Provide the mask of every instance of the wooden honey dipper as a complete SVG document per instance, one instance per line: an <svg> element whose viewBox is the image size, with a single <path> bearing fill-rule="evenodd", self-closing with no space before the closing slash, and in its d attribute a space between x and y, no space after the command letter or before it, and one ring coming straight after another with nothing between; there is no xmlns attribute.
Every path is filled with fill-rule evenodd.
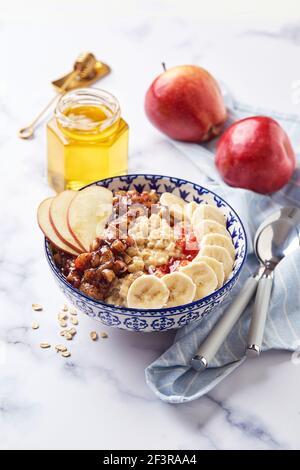
<svg viewBox="0 0 300 470"><path fill-rule="evenodd" d="M74 65L73 71L68 77L64 83L61 87L62 92L66 91L71 82L75 79L82 79L91 78L95 73L96 60L95 56L91 53L84 52L80 54L77 59ZM33 137L36 125L43 115L56 100L58 95L55 95L29 125L19 130L18 134L21 139L27 139Z"/></svg>

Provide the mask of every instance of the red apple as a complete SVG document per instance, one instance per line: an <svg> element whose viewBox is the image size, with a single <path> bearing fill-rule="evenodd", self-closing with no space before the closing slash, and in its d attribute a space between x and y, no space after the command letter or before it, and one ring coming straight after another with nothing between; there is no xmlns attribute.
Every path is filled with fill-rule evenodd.
<svg viewBox="0 0 300 470"><path fill-rule="evenodd" d="M91 244L96 237L102 235L105 226L112 212L112 204L113 196L112 191L102 186L92 185L78 191L68 207L67 218L68 227L75 240L83 247L86 252L90 250Z"/></svg>
<svg viewBox="0 0 300 470"><path fill-rule="evenodd" d="M226 110L221 92L215 79L204 69L197 66L189 65L171 67L155 79L146 93L145 102L145 110L149 119L156 128L170 137L179 140L193 142L200 142L209 140L219 134L227 116Z"/></svg>
<svg viewBox="0 0 300 470"><path fill-rule="evenodd" d="M65 244L61 237L58 236L53 227L50 220L49 214L50 208L53 198L50 197L46 199L40 204L38 208L37 215L38 223L40 228L44 234L57 248L77 257L80 252L76 250Z"/></svg>
<svg viewBox="0 0 300 470"><path fill-rule="evenodd" d="M67 221L67 215L69 206L74 197L76 196L77 192L71 190L67 190L60 193L56 196L52 200L49 213L50 221L57 236L67 245L74 250L80 252L84 251L84 247L76 241L74 237L69 229Z"/></svg>
<svg viewBox="0 0 300 470"><path fill-rule="evenodd" d="M229 127L224 133L220 139L217 148L215 163L221 175L225 182L232 186L249 189L264 194L271 193L280 189L288 182L295 168L296 161L294 152L290 141L286 133L279 124L275 120L265 116L254 116L236 122Z"/></svg>

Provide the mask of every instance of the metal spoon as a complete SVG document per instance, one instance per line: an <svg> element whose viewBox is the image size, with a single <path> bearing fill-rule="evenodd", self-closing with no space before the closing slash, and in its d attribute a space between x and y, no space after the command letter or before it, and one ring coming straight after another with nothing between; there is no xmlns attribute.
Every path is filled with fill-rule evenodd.
<svg viewBox="0 0 300 470"><path fill-rule="evenodd" d="M254 242L254 248L256 255L264 269L262 276L258 284L257 292L248 335L247 356L256 356L260 354L264 330L273 282L273 272L278 263L287 255L300 246L300 210L295 208L285 208L284 212L280 214L280 218L271 221L267 220L258 229Z"/></svg>
<svg viewBox="0 0 300 470"><path fill-rule="evenodd" d="M293 207L287 207L271 214L261 226L257 230L254 240L254 247L259 246L259 252L262 253L261 245L264 245L266 251L262 255L264 260L275 262L273 269L284 256L300 245L299 231L300 221L300 210ZM256 291L259 281L266 272L266 268L259 257L261 264L256 273L249 277L232 303L223 314L199 348L198 352L192 360L192 367L196 370L204 370L212 360L234 326L240 317ZM257 303L257 308L254 312L255 320L255 329L253 325L253 335L250 339L254 341L248 346L257 345L257 334L262 332L265 321L262 315L262 328L260 318L261 312L260 307L262 305ZM269 297L264 293L264 315L265 317L268 306L271 289L270 288L270 281L268 280ZM262 283L261 291L264 291Z"/></svg>

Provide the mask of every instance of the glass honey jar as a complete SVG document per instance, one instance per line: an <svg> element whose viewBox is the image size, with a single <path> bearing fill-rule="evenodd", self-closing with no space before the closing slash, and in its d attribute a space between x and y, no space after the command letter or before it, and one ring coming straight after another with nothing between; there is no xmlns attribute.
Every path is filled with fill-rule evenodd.
<svg viewBox="0 0 300 470"><path fill-rule="evenodd" d="M72 90L64 95L58 101L53 118L49 122L47 128L48 160L48 176L49 184L58 192L67 189L76 190L96 180L127 173L128 149L128 135L129 129L127 123L122 119L118 100L111 94L103 90L91 88Z"/></svg>

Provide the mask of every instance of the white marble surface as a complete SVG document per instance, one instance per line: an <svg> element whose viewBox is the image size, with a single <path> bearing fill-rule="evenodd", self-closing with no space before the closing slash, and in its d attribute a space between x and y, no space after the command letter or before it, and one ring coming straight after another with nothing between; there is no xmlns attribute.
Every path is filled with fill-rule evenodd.
<svg viewBox="0 0 300 470"><path fill-rule="evenodd" d="M42 341L59 342L56 313L64 301L55 285L43 255L42 237L36 225L35 210L40 200L51 193L46 182L45 133L44 124L38 131L35 140L23 142L16 137L17 129L28 121L52 94L49 81L67 69L80 50L90 49L113 66L113 73L102 81L101 86L117 95L131 128L130 143L130 170L161 172L200 181L201 176L186 159L173 150L169 142L148 123L143 111L143 97L148 84L161 70L160 62L165 61L167 65L193 63L205 66L228 85L237 98L245 102L295 113L300 113L300 105L291 88L300 80L300 21L296 22L297 12L290 12L291 21L267 23L250 21L236 22L228 20L214 23L201 21L196 1L189 1L190 12L181 17L176 8L172 9L169 2L144 2L140 1L134 15L112 13L103 20L100 1L92 21L86 11L83 21L52 17L31 21L0 21L0 49L8 65L0 79L1 204L0 255L1 270L0 281L0 448L35 448L132 449L137 448L160 449L271 449L300 448L300 366L293 365L289 354L270 352L256 361L246 363L204 398L189 404L173 406L160 402L145 385L144 368L172 342L173 333L141 334L103 328L90 319L80 316L79 334L71 345L72 355L70 361L58 358L53 350L40 350L38 344ZM109 339L92 343L88 335L93 328L108 331ZM45 311L33 315L31 302L41 302ZM34 318L42 325L38 331L31 331L30 324Z"/></svg>

